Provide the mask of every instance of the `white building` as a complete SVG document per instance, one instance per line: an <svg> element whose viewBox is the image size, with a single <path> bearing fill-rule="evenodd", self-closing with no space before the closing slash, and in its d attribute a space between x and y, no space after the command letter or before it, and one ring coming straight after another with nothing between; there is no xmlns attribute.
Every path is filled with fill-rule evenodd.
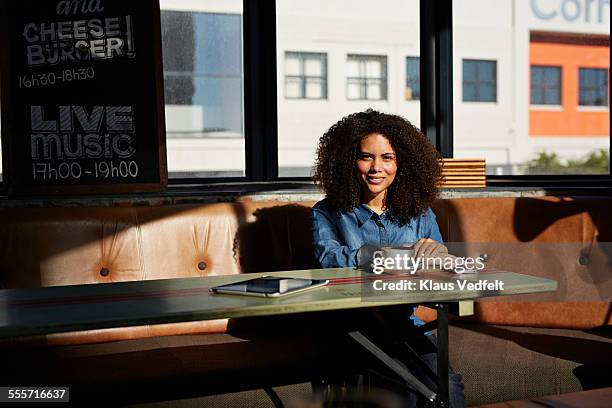
<svg viewBox="0 0 612 408"><path fill-rule="evenodd" d="M557 154L562 158L576 158L600 149L609 150L609 68L610 0L461 0L453 3L454 157L485 157L491 174L519 174L524 170L522 164L544 151ZM400 114L420 126L419 75L419 0L277 0L277 74L279 170L281 176L309 176L318 139L327 128L347 114L369 108ZM216 175L243 175L245 166L244 144L241 0L161 0L165 82L168 165L171 176Z"/></svg>

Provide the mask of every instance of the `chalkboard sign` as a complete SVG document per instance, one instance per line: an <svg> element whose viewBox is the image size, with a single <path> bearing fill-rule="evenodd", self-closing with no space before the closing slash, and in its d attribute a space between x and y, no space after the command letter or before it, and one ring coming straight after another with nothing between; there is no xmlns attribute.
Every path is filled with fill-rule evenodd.
<svg viewBox="0 0 612 408"><path fill-rule="evenodd" d="M167 181L159 4L157 0L17 0L1 2L0 53L2 112L3 177L10 194L39 194L156 191L165 189Z"/></svg>

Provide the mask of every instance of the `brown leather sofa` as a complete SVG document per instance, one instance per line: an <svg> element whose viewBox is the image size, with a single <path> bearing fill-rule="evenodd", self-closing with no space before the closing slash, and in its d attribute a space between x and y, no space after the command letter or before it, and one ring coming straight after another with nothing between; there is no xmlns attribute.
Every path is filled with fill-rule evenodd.
<svg viewBox="0 0 612 408"><path fill-rule="evenodd" d="M450 246L471 255L487 254L487 266L557 279L560 290L555 294L478 302L473 317L456 321L451 330L451 362L463 375L469 402L483 403L540 396L607 386L612 346L610 338L612 281L610 270L612 254L604 243L612 242L612 219L607 215L612 199L604 197L499 198L440 199L434 207L443 237ZM232 203L68 208L0 208L0 288L16 288L174 278L309 268L315 266L311 245L310 202L293 203L242 201ZM84 398L94 392L110 401L123 401L182 397L214 390L251 388L263 384L262 370L271 373L265 381L286 383L317 372L326 357L318 343L317 326L307 327L313 319L304 319L303 329L272 330L264 319L239 322L220 320L94 330L6 340L0 343L7 362L2 375L13 384L73 384ZM117 395L99 392L111 384ZM422 317L432 318L425 308L421 310Z"/></svg>

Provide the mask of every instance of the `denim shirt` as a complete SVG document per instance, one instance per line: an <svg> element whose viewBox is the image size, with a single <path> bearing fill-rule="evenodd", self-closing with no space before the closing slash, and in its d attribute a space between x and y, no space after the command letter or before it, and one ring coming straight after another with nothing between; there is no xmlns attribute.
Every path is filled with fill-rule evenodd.
<svg viewBox="0 0 612 408"><path fill-rule="evenodd" d="M430 207L423 213L411 219L407 224L401 225L390 219L386 211L379 216L364 203L347 212L340 212L332 209L326 198L314 205L312 209L313 233L313 242L315 256L322 268L347 267L356 267L370 262L373 251L383 246L397 246L414 243L421 238L430 238L443 243L435 215ZM413 314L409 317L414 326L420 326L425 323ZM414 313L416 307L411 310Z"/></svg>
<svg viewBox="0 0 612 408"><path fill-rule="evenodd" d="M379 216L364 203L347 212L339 212L331 208L328 202L326 198L312 207L313 235L313 240L315 256L322 268L345 267L355 267L363 264L362 260L366 247L398 246L413 243L422 238L430 238L442 243L442 238L433 211L429 208L423 213L413 218L406 224L402 225L390 219L386 211Z"/></svg>

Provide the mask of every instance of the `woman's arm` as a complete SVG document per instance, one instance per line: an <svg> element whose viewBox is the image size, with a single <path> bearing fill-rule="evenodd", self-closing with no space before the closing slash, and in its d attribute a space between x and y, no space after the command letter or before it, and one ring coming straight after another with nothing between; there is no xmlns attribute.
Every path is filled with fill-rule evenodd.
<svg viewBox="0 0 612 408"><path fill-rule="evenodd" d="M420 230L421 230L420 237L414 245L416 257L422 256L427 257L440 255L449 253L447 249L443 244L443 241L435 215L429 207L423 216L423 218Z"/></svg>
<svg viewBox="0 0 612 408"><path fill-rule="evenodd" d="M343 240L334 221L333 216L330 212L315 206L311 210L313 226L313 241L314 253L317 260L322 268L347 267L351 267L362 266L370 261L376 248L367 244L357 249L351 249Z"/></svg>

